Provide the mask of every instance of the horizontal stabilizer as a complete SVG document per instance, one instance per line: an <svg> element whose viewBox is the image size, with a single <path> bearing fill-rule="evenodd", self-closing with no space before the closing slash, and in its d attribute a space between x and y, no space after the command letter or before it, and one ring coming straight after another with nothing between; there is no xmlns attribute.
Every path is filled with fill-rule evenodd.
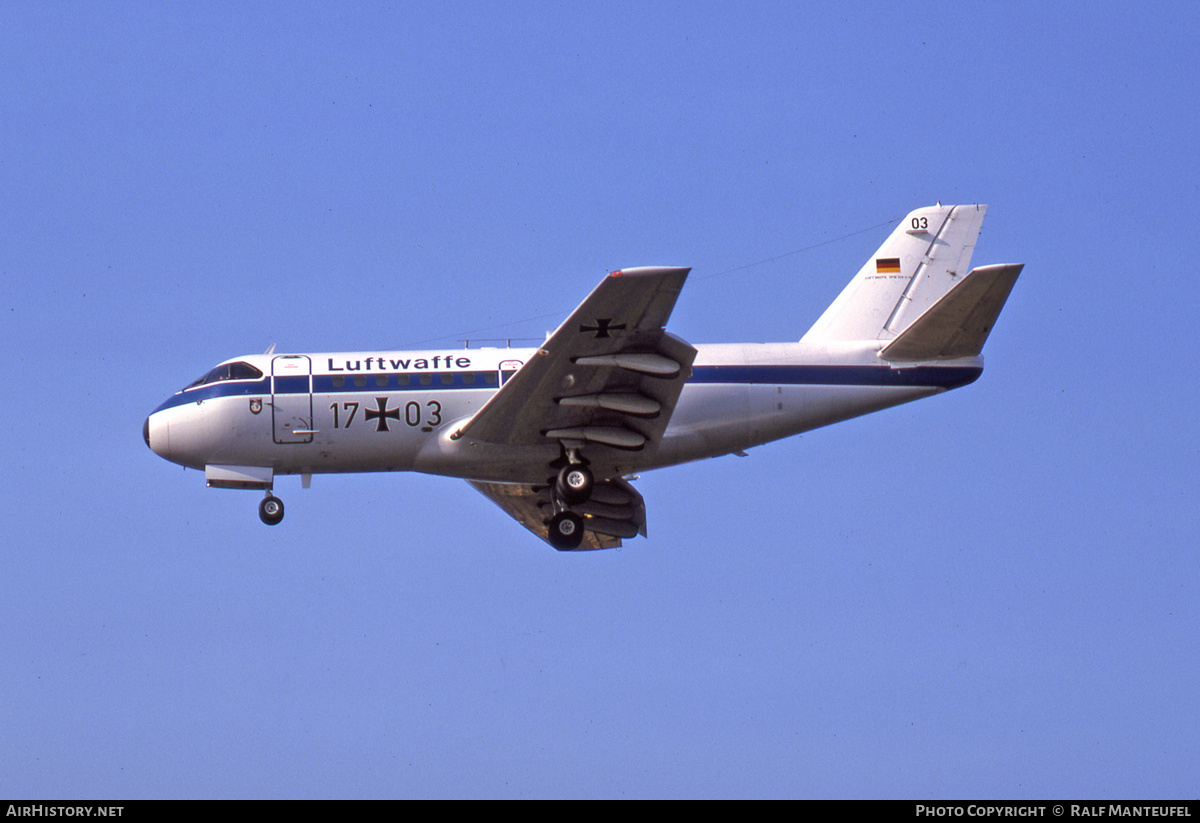
<svg viewBox="0 0 1200 823"><path fill-rule="evenodd" d="M1023 266L1002 264L976 268L928 309L880 352L880 358L891 361L920 361L978 356Z"/></svg>

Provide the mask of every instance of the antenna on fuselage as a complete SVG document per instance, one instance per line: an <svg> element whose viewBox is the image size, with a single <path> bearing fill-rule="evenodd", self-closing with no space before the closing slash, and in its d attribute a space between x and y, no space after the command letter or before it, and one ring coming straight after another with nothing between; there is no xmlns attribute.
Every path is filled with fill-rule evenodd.
<svg viewBox="0 0 1200 823"><path fill-rule="evenodd" d="M277 345L273 342L266 351L264 355L273 355Z"/></svg>

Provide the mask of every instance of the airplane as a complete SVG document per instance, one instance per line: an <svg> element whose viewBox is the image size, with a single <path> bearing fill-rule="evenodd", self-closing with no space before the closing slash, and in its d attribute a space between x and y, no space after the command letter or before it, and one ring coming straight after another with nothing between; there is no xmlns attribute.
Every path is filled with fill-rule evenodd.
<svg viewBox="0 0 1200 823"><path fill-rule="evenodd" d="M692 345L664 330L690 269L654 266L619 270L608 275L539 347L289 354L248 355L225 361L167 399L147 417L142 432L149 449L171 462L204 471L208 487L261 490L260 519L270 526L282 522L285 506L273 493L275 477L299 474L306 489L315 473L410 471L463 478L516 520L559 551L606 549L647 532L645 501L630 481L641 472L727 454L973 383L982 373L981 350L1024 265L1011 263L968 269L987 206L941 204L909 213L798 342Z"/></svg>

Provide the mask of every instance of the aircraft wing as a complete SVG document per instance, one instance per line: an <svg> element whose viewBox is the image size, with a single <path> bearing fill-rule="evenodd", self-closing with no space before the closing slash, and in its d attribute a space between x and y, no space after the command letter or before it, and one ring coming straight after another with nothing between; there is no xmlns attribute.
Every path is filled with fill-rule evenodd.
<svg viewBox="0 0 1200 823"><path fill-rule="evenodd" d="M643 498L630 483L622 478L606 481L596 481L590 500L573 508L584 518L585 530L583 541L578 550L588 550L616 548L622 546L622 538L631 538L639 534L646 536L646 518ZM548 522L553 512L550 488L519 484L469 481L473 486L534 534L548 542Z"/></svg>
<svg viewBox="0 0 1200 823"><path fill-rule="evenodd" d="M697 350L663 330L690 269L684 268L638 268L610 273L537 351L455 436L508 445L537 445L556 440L597 447L637 450L661 438L689 374Z"/></svg>

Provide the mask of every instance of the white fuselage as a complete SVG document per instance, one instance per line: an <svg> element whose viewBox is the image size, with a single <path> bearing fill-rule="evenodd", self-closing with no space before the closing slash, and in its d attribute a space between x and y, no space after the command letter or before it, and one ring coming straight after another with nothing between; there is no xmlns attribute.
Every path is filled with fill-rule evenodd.
<svg viewBox="0 0 1200 823"><path fill-rule="evenodd" d="M542 483L546 478L546 466L560 454L559 442L548 439L543 446L505 446L454 437L456 433L538 349L482 349L416 352L374 352L247 356L227 363L246 368L177 392L150 415L143 430L148 444L159 456L188 467L247 466L270 468L274 475L380 471L414 471L496 482ZM639 450L597 449L596 476L613 477L733 452L971 383L983 369L979 356L924 364L889 365L877 357L878 344L815 347L804 343L702 345L663 438Z"/></svg>
<svg viewBox="0 0 1200 823"><path fill-rule="evenodd" d="M559 550L611 548L647 531L644 498L627 480L638 472L730 453L972 383L982 373L981 349L1022 267L1008 263L968 269L986 206L936 206L913 211L863 266L799 342L692 346L665 328L690 269L655 265L610 272L538 348L259 355L224 362L162 404L145 421L146 445L167 460L203 470L211 487L266 490L258 515L268 526L281 523L284 503L271 493L276 475L348 472L412 471L464 478L524 527Z"/></svg>

